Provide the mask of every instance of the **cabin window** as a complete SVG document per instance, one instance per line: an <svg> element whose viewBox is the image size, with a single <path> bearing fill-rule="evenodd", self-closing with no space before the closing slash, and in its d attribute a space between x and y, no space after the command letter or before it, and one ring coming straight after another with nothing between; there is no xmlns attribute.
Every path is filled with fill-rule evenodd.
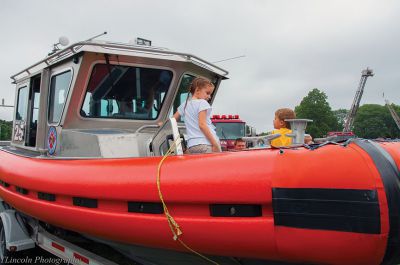
<svg viewBox="0 0 400 265"><path fill-rule="evenodd" d="M36 146L36 139L39 114L40 93L41 75L37 75L37 76L31 78L30 84L29 101L28 107L29 109L28 113L29 113L27 125L28 126L27 135L25 143L26 146L30 146L32 147Z"/></svg>
<svg viewBox="0 0 400 265"><path fill-rule="evenodd" d="M70 87L72 75L72 71L71 70L52 76L51 80L49 98L49 118L48 116L49 123L58 123L60 120L68 93Z"/></svg>
<svg viewBox="0 0 400 265"><path fill-rule="evenodd" d="M16 118L14 119L19 120L26 121L28 98L28 90L27 86L23 86L25 87L21 87L18 91L18 96L17 107Z"/></svg>
<svg viewBox="0 0 400 265"><path fill-rule="evenodd" d="M170 114L170 117L174 116L173 115L177 110L180 105L185 102L189 94L188 87L189 89L190 84L195 77L194 75L186 74L184 74L181 80L178 90L177 94L174 101L172 110ZM182 116L181 119L183 120Z"/></svg>
<svg viewBox="0 0 400 265"><path fill-rule="evenodd" d="M160 111L166 94L170 86L172 79L172 72L167 70L116 65L96 64L93 69L87 89L83 105L80 112L82 117L99 118L122 119L151 120L157 119L158 115Z"/></svg>

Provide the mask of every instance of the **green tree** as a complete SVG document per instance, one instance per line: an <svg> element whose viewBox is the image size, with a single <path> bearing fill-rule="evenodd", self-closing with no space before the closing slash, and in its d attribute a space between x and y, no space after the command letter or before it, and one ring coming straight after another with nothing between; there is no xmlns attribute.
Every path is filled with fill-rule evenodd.
<svg viewBox="0 0 400 265"><path fill-rule="evenodd" d="M346 109L337 109L339 110L334 110L333 113L334 115L338 121L338 131L342 131L344 127L345 121L346 115L347 117L348 110Z"/></svg>
<svg viewBox="0 0 400 265"><path fill-rule="evenodd" d="M0 120L0 140L11 140L12 126L12 122L10 121L8 121Z"/></svg>
<svg viewBox="0 0 400 265"><path fill-rule="evenodd" d="M325 93L316 88L312 89L305 98L304 97L299 105L295 107L295 110L297 118L302 118L311 119L314 121L308 124L306 131L314 137L323 137L329 131L337 131L339 128L338 120L332 111L330 106L327 101L327 97Z"/></svg>
<svg viewBox="0 0 400 265"><path fill-rule="evenodd" d="M380 137L387 138L400 138L400 130L395 123L387 107L382 105L374 104L365 104L360 107L355 118L354 123L354 133L359 137L371 139L380 138ZM400 108L398 106L392 105L395 110L399 113Z"/></svg>

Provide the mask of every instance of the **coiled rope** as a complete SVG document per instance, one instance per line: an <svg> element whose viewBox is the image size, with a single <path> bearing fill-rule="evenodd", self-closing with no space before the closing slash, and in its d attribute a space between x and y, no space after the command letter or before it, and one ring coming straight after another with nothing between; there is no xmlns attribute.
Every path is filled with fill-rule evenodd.
<svg viewBox="0 0 400 265"><path fill-rule="evenodd" d="M173 153L173 151L177 145L178 144L176 143L181 144L180 138L178 136L178 138L174 140L167 152L164 155L160 161L158 165L157 172L157 184L158 194L164 210L164 213L168 222L168 224L173 235L173 240L178 241L183 247L207 261L213 264L218 265L220 265L218 263L205 256L189 247L189 246L182 241L179 237L183 234L183 232L179 225L174 219L172 215L170 214L167 206L164 200L161 190L161 184L160 180L161 174L161 168L164 162L167 158L167 157Z"/></svg>

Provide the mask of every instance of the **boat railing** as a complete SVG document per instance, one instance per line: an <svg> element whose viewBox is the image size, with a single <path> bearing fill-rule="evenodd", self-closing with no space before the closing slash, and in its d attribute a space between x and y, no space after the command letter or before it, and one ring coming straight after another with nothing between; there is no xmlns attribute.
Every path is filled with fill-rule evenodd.
<svg viewBox="0 0 400 265"><path fill-rule="evenodd" d="M71 56L81 51L84 46L100 47L104 49L110 49L122 51L140 52L143 53L161 55L179 56L186 60L206 69L212 71L216 72L221 75L224 76L228 75L229 72L222 68L201 58L194 55L188 53L176 52L165 49L159 48L132 45L128 44L114 43L94 41L84 41L82 42L78 42L71 45L66 48L55 53L38 62L11 76L11 78L15 84L17 80L28 76L35 71L36 68L44 67L49 66L56 63L63 59ZM27 76L22 76L24 74Z"/></svg>
<svg viewBox="0 0 400 265"><path fill-rule="evenodd" d="M246 137L242 137L242 138L245 142L250 143L252 147L257 149L260 148L269 148L271 145L271 141L281 136L281 134L268 134L270 135L256 136Z"/></svg>
<svg viewBox="0 0 400 265"><path fill-rule="evenodd" d="M12 141L0 141L0 146L9 146L11 142Z"/></svg>
<svg viewBox="0 0 400 265"><path fill-rule="evenodd" d="M140 127L134 132L136 133L140 133L142 130L150 128L158 128L161 126L157 125L144 125Z"/></svg>
<svg viewBox="0 0 400 265"><path fill-rule="evenodd" d="M183 155L183 150L182 141L184 141L181 134L180 134L178 125L176 119L172 117L167 120L159 129L155 134L151 142L151 147L152 151L155 156L163 156L168 153L170 148L172 148L172 154L177 155Z"/></svg>

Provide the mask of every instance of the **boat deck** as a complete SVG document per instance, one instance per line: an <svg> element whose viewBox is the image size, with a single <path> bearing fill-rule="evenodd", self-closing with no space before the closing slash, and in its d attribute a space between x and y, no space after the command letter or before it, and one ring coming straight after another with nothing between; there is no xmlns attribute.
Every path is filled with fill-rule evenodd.
<svg viewBox="0 0 400 265"><path fill-rule="evenodd" d="M10 153L20 156L32 158L39 157L41 157L40 153L36 151L32 151L30 150L18 148L8 145L1 145L0 143L0 151L4 151Z"/></svg>

